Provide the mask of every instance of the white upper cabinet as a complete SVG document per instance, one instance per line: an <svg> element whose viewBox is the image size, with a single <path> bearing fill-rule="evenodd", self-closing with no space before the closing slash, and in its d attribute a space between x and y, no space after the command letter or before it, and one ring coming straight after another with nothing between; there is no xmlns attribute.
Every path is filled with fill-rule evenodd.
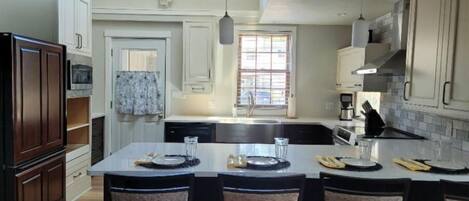
<svg viewBox="0 0 469 201"><path fill-rule="evenodd" d="M445 66L442 80L444 81L441 87L443 96L442 101L444 109L469 111L469 91L468 87L469 69L469 1L465 0L448 0L447 3L448 13L444 16L448 17L449 21L444 27L448 27L449 33L445 38L448 42L447 48L442 48L445 50L449 50L443 55L447 55L448 60Z"/></svg>
<svg viewBox="0 0 469 201"><path fill-rule="evenodd" d="M78 54L87 56L91 56L91 42L92 34L91 27L92 23L91 10L91 0L59 0L59 43L66 45L68 53Z"/></svg>
<svg viewBox="0 0 469 201"><path fill-rule="evenodd" d="M439 103L440 76L441 66L441 50L440 46L442 41L441 31L442 27L441 23L443 18L442 12L444 0L411 0L409 31L406 68L404 100L411 104L433 107L438 107Z"/></svg>
<svg viewBox="0 0 469 201"><path fill-rule="evenodd" d="M338 91L362 91L364 84L364 79L363 75L356 75L352 74L353 71L361 67L365 64L383 55L389 51L390 44L381 44L373 43L364 48L355 48L349 47L342 49L338 50L337 71L337 82L336 86Z"/></svg>
<svg viewBox="0 0 469 201"><path fill-rule="evenodd" d="M211 92L211 88L213 65L214 42L213 23L209 22L184 22L183 28L184 42L183 40L184 52L184 59L183 63L184 67L184 91L191 93L206 93Z"/></svg>

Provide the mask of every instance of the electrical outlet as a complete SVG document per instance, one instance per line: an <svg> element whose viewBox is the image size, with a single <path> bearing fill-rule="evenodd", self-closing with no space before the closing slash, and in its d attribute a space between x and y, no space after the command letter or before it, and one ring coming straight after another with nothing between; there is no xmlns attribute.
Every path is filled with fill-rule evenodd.
<svg viewBox="0 0 469 201"><path fill-rule="evenodd" d="M328 104L327 102L325 106L327 111L333 111L334 109L335 104L331 102L328 102Z"/></svg>

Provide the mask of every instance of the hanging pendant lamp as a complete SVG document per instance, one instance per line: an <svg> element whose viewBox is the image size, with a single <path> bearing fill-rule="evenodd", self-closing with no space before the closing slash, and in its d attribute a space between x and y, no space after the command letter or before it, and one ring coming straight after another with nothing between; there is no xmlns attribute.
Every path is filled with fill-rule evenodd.
<svg viewBox="0 0 469 201"><path fill-rule="evenodd" d="M360 16L357 20L353 22L352 33L352 42L351 46L357 48L365 48L368 43L369 35L369 30L368 32L369 27L369 23L364 19L363 14L363 0L361 2L361 11Z"/></svg>
<svg viewBox="0 0 469 201"><path fill-rule="evenodd" d="M228 45L233 44L234 36L234 23L233 19L229 16L227 10L228 6L227 4L227 0L226 0L225 5L225 16L219 20L219 30L220 44Z"/></svg>

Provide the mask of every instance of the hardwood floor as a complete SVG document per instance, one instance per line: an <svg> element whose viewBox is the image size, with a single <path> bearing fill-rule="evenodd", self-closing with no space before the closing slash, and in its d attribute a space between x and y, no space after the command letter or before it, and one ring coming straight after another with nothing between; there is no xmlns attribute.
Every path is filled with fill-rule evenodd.
<svg viewBox="0 0 469 201"><path fill-rule="evenodd" d="M103 201L103 177L92 177L92 189L85 194L76 201Z"/></svg>

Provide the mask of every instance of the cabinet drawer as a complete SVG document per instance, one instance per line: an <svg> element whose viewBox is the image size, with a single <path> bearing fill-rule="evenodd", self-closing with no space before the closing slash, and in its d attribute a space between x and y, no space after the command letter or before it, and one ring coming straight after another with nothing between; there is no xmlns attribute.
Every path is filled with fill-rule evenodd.
<svg viewBox="0 0 469 201"><path fill-rule="evenodd" d="M74 172L69 175L67 175L66 180L66 199L67 201L74 200L83 193L90 189L91 187L91 177L87 175L87 170L89 166L90 165L86 165Z"/></svg>

